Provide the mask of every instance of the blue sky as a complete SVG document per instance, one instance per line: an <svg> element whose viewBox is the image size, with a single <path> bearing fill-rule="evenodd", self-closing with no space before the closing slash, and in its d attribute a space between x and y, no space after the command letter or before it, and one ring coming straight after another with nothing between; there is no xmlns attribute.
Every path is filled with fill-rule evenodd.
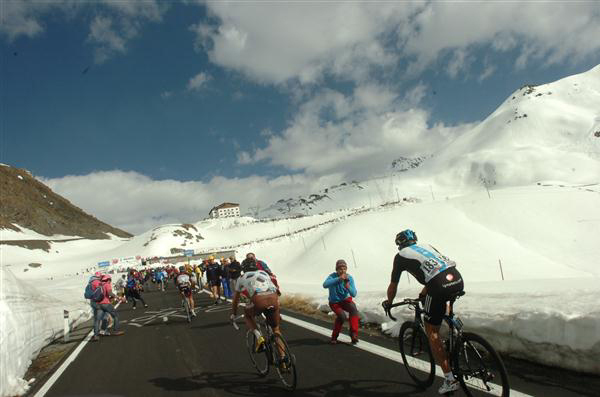
<svg viewBox="0 0 600 397"><path fill-rule="evenodd" d="M171 2L145 1L41 2L3 1L0 29L1 69L1 162L27 169L83 208L113 223L140 230L152 222L126 221L83 191L118 189L126 178L133 187L168 185L195 202L192 211L209 209L217 201L271 201L336 182L386 173L394 157L435 153L428 137L437 134L450 140L490 114L506 97L525 83L544 83L588 70L600 62L600 6L597 2L559 3L433 3L427 2L369 3ZM384 145L381 134L398 134L397 146ZM190 212L189 208L157 217L176 220ZM139 218L152 218L166 203L158 203ZM140 198L124 195L124 200L136 207ZM399 137L410 130L411 139Z"/></svg>

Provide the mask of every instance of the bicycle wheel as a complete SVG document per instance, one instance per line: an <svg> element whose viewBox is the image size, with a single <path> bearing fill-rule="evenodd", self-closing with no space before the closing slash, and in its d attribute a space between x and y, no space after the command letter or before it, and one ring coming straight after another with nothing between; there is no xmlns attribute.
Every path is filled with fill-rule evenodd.
<svg viewBox="0 0 600 397"><path fill-rule="evenodd" d="M409 375L419 387L426 388L432 385L435 375L435 362L427 336L424 331L413 322L407 321L401 327L399 335L399 347L405 367Z"/></svg>
<svg viewBox="0 0 600 397"><path fill-rule="evenodd" d="M260 352L256 352L256 348L257 338L252 330L248 330L246 336L246 345L248 353L253 364L256 369L261 376L266 376L269 371L269 360L267 348L266 350Z"/></svg>
<svg viewBox="0 0 600 397"><path fill-rule="evenodd" d="M464 332L457 346L453 355L453 371L458 378L463 389L468 397L472 397L475 390L482 390L497 396L505 397L509 396L510 389L507 372L499 355L487 341L478 335Z"/></svg>
<svg viewBox="0 0 600 397"><path fill-rule="evenodd" d="M191 322L192 316L191 318L191 313L189 303L187 300L188 299L183 299L185 312L186 312L187 320L189 322Z"/></svg>
<svg viewBox="0 0 600 397"><path fill-rule="evenodd" d="M283 337L278 334L274 334L274 337L271 348L274 359L273 361L276 365L278 375L287 390L294 390L296 387L297 381L296 362L295 357L291 352L288 345ZM281 356L279 346L283 351L283 357Z"/></svg>

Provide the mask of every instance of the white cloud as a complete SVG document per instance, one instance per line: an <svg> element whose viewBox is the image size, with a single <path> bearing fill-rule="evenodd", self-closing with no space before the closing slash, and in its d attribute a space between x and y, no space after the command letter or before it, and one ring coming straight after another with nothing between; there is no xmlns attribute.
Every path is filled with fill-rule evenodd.
<svg viewBox="0 0 600 397"><path fill-rule="evenodd" d="M113 26L113 20L108 17L97 16L92 22L90 26L90 32L88 36L88 40L96 45L95 58L96 63L103 63L113 55L116 53L124 53L126 50L125 45L127 38L118 33Z"/></svg>
<svg viewBox="0 0 600 397"><path fill-rule="evenodd" d="M469 71L476 50L503 52L517 49L519 59L515 63L515 67L523 67L533 60L546 64L562 62L573 62L597 55L600 50L600 6L597 2L554 2L548 3L526 2L432 2L413 1L393 3L334 2L330 3L252 3L207 2L206 6L218 22L212 26L203 21L191 28L197 33L197 46L205 49L214 63L240 72L257 81L280 84L294 79L302 83L318 82L327 74L361 83L370 81L379 69L396 68L400 59L410 60L409 75L414 77L446 55L452 54L446 70L453 78ZM477 72L473 77L482 76Z"/></svg>
<svg viewBox="0 0 600 397"><path fill-rule="evenodd" d="M242 164L264 161L291 170L304 172L308 175L322 175L338 173L349 179L358 179L370 177L389 168L392 160L400 156L414 156L433 153L470 126L450 128L443 125L428 126L428 113L421 109L412 107L422 99L425 85L419 84L396 100L397 95L381 87L370 86L358 87L353 96L347 96L332 90L325 90L302 105L298 113L285 130L269 137L265 146L254 151L238 153L238 161Z"/></svg>
<svg viewBox="0 0 600 397"><path fill-rule="evenodd" d="M533 58L544 63L571 62L571 58L580 59L597 54L600 49L600 42L597 38L600 33L600 7L597 2L553 2L547 3L525 2L434 2L426 4L419 14L411 22L412 28L404 30L406 40L405 53L417 57L413 70L421 70L435 60L445 49L466 48L473 46L491 45L492 50L505 51L520 48L520 59L516 64L521 67Z"/></svg>
<svg viewBox="0 0 600 397"><path fill-rule="evenodd" d="M479 75L478 80L480 82L484 81L486 79L495 73L496 69L496 66L486 63L485 67L482 73Z"/></svg>
<svg viewBox="0 0 600 397"><path fill-rule="evenodd" d="M172 98L173 92L171 91L165 91L161 93L161 98L166 99L170 98L171 96Z"/></svg>
<svg viewBox="0 0 600 397"><path fill-rule="evenodd" d="M174 222L195 222L208 216L208 211L216 204L226 201L240 202L243 213L249 206L258 204L264 207L273 203L275 197L290 197L304 194L306 189L316 190L340 181L337 176L309 177L302 175L287 175L271 178L256 176L229 179L218 176L207 182L183 182L172 180L154 180L140 173L115 170L92 173L80 176L69 176L53 179L38 178L57 193L65 197L75 205L105 222L135 234L139 234L157 225Z"/></svg>
<svg viewBox="0 0 600 397"><path fill-rule="evenodd" d="M6 35L10 41L21 36L34 37L42 34L45 30L43 20L48 13L58 10L67 18L84 14L85 9L94 11L90 24L90 31L88 35L88 42L95 46L95 59L98 64L117 54L126 52L126 45L128 41L138 36L144 24L148 22L159 22L169 6L169 3L152 0L136 1L106 0L95 2L86 2L75 0L38 1L32 0L3 0L1 4L0 23L0 34Z"/></svg>
<svg viewBox="0 0 600 397"><path fill-rule="evenodd" d="M394 16L408 14L412 6L407 3L400 5L379 2L375 8L361 3L251 3L208 2L206 6L220 22L215 27L200 23L191 27L197 34L197 45L207 49L210 58L214 63L240 71L258 80L278 83L293 78L306 82L316 81L325 69L340 75L364 76L369 65L384 65L394 61L394 56L388 54L377 40L378 36L395 25Z"/></svg>
<svg viewBox="0 0 600 397"><path fill-rule="evenodd" d="M187 90L192 91L197 91L201 89L211 79L211 76L204 72L200 72L189 80L187 86Z"/></svg>

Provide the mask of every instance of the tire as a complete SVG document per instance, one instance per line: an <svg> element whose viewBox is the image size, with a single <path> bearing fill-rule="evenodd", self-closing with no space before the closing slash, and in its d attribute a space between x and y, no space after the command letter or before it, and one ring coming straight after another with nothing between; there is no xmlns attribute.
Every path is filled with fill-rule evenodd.
<svg viewBox="0 0 600 397"><path fill-rule="evenodd" d="M418 327L413 321L404 322L401 327L399 335L399 348L404 364L409 375L419 387L425 389L433 384L435 377L435 362L427 336L422 328Z"/></svg>
<svg viewBox="0 0 600 397"><path fill-rule="evenodd" d="M486 391L498 396L508 397L510 392L508 376L504 365L500 357L493 347L483 338L476 334L465 332L457 345L453 354L453 373L457 376L466 395L470 397L474 395L476 391Z"/></svg>
<svg viewBox="0 0 600 397"><path fill-rule="evenodd" d="M184 308L186 313L188 323L191 323L192 318L191 316L191 312L188 300L184 298L183 300L184 304Z"/></svg>
<svg viewBox="0 0 600 397"><path fill-rule="evenodd" d="M246 347L252 363L260 375L264 377L269 373L269 364L268 349L257 353L255 350L257 340L255 335L252 330L248 330L246 334Z"/></svg>
<svg viewBox="0 0 600 397"><path fill-rule="evenodd" d="M295 390L297 383L296 358L291 352L288 345L283 337L277 334L274 334L274 341L271 348L274 359L273 361L276 365L277 373L285 388L290 391ZM279 355L278 345L283 347L285 363L285 369L281 367L282 359Z"/></svg>

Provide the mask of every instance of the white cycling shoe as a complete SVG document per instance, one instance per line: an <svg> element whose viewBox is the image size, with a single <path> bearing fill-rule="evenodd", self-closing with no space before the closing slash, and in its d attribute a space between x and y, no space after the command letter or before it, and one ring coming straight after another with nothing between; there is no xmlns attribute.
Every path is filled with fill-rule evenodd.
<svg viewBox="0 0 600 397"><path fill-rule="evenodd" d="M444 382L437 392L440 394L444 394L458 390L460 386L459 381L455 379L451 380L445 379Z"/></svg>

